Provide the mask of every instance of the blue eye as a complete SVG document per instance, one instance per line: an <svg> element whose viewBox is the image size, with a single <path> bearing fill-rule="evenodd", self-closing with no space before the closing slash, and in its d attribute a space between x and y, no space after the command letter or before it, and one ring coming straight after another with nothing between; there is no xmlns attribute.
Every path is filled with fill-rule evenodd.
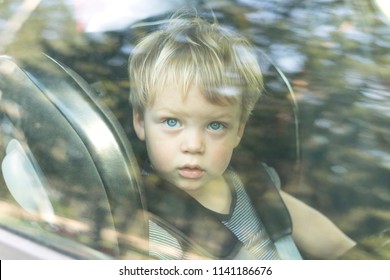
<svg viewBox="0 0 390 280"><path fill-rule="evenodd" d="M180 125L178 120L173 118L167 118L169 119L165 119L164 122L167 126L172 128L177 127Z"/></svg>
<svg viewBox="0 0 390 280"><path fill-rule="evenodd" d="M221 123L219 122L213 122L209 124L208 127L210 129L214 131L222 130L222 129L226 127Z"/></svg>

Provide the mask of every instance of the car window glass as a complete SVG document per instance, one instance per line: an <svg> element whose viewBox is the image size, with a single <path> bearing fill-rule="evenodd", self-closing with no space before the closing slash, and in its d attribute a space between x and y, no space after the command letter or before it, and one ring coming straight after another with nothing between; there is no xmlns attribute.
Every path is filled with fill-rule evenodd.
<svg viewBox="0 0 390 280"><path fill-rule="evenodd" d="M257 106L242 142L244 150L253 151L264 161L275 167L280 176L283 188L325 214L352 238L375 252L375 258L389 258L389 167L388 144L390 140L388 126L389 119L388 78L390 73L388 52L389 46L389 21L383 4L387 1L373 0L253 1L249 0L219 1L194 1L202 7L213 7L213 16L221 23L240 32L252 40L259 49L259 57L264 73L265 89L262 101ZM0 43L0 51L19 58L28 64L41 68L37 54L44 52L64 63L81 75L98 93L96 99L111 109L123 128L131 143L141 168L146 155L144 147L134 134L131 123L131 109L128 104L127 58L137 40L155 28L155 23L165 17L164 9L148 7L148 25L127 26L122 22L121 28L104 29L104 22L100 22L101 29L86 30L84 23L85 15L75 10L75 1L53 1L45 0L30 9L21 9L23 1L1 2L0 7L1 14L0 29L9 31ZM11 140L16 138L7 136L11 127L15 125L7 117L2 120L1 134L2 158L10 142L9 151L15 150ZM25 15L18 25L5 24L21 13ZM26 154L34 150L17 137ZM7 109L17 115L20 111L7 103ZM298 107L295 107L288 83L293 90ZM174 7L180 7L180 1L169 1ZM299 162L300 169L296 169L297 153ZM125 220L126 214L122 214L121 220ZM50 200L54 210L56 205ZM46 168L40 167L44 174Z"/></svg>

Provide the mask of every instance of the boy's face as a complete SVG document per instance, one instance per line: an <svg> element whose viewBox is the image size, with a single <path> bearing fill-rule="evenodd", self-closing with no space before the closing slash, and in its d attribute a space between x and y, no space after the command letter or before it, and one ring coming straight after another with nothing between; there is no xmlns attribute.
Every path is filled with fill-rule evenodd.
<svg viewBox="0 0 390 280"><path fill-rule="evenodd" d="M145 140L150 161L157 173L175 186L189 193L200 192L207 189L209 185L223 180L223 174L229 164L233 150L239 143L244 131L245 124L240 122L241 110L239 104L215 105L206 100L197 87L192 87L185 97L177 88L171 87L158 92L154 103L146 108L142 116L134 112L134 127L137 135L141 140Z"/></svg>

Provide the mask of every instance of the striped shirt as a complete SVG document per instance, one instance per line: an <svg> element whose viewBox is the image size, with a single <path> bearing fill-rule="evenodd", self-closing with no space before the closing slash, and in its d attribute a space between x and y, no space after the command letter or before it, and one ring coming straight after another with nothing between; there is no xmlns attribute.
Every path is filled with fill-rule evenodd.
<svg viewBox="0 0 390 280"><path fill-rule="evenodd" d="M232 188L233 202L230 213L225 215L208 210L210 214L216 216L243 244L246 250L250 252L253 259L281 259L274 244L268 235L264 226L258 217L255 211L240 179L231 169L226 172L226 177ZM151 256L160 259L170 260L181 259L186 259L190 257L185 255L177 239L161 227L152 221L149 221L149 252Z"/></svg>

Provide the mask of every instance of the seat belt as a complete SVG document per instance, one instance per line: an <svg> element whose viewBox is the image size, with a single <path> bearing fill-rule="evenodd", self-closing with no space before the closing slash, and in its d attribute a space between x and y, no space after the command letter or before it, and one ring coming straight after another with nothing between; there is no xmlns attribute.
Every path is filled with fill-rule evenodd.
<svg viewBox="0 0 390 280"><path fill-rule="evenodd" d="M258 216L264 225L270 238L275 242L279 239L292 234L292 223L290 215L271 176L271 168L264 163L259 162L255 164L256 168L252 167L248 169L244 167L235 167L235 170L239 176Z"/></svg>
<svg viewBox="0 0 390 280"><path fill-rule="evenodd" d="M247 194L257 215L275 246L281 259L303 259L292 237L292 222L290 214L280 194L280 180L278 175L274 169L263 162L254 160L250 161L248 156L245 161L241 161L240 165L236 166L235 170L243 184ZM243 162L250 163L250 166L242 164Z"/></svg>

